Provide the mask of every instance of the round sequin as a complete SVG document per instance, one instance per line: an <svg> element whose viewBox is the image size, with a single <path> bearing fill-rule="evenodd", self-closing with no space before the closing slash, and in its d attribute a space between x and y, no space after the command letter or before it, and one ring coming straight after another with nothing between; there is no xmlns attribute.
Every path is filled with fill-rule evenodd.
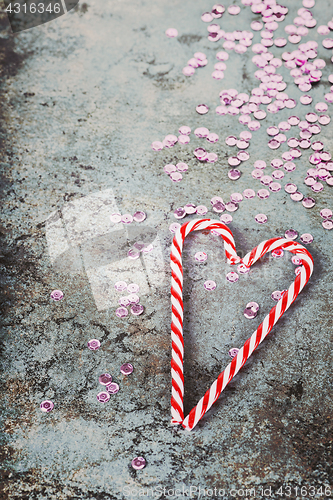
<svg viewBox="0 0 333 500"><path fill-rule="evenodd" d="M185 209L182 207L177 208L174 212L174 217L177 219L181 219L185 217L186 213Z"/></svg>
<svg viewBox="0 0 333 500"><path fill-rule="evenodd" d="M176 37L178 36L178 32L177 29L173 28L168 28L165 33L167 37L172 38Z"/></svg>
<svg viewBox="0 0 333 500"><path fill-rule="evenodd" d="M275 301L279 301L281 299L282 295L281 291L275 290L277 291L275 291L271 294L271 298Z"/></svg>
<svg viewBox="0 0 333 500"><path fill-rule="evenodd" d="M119 392L119 385L117 383L113 382L108 384L107 384L105 388L109 394L115 394Z"/></svg>
<svg viewBox="0 0 333 500"><path fill-rule="evenodd" d="M249 188L248 188L244 190L243 193L244 198L249 199L254 198L255 196L255 191L253 189Z"/></svg>
<svg viewBox="0 0 333 500"><path fill-rule="evenodd" d="M133 215L133 220L136 222L143 222L146 218L146 213L142 211L136 211Z"/></svg>
<svg viewBox="0 0 333 500"><path fill-rule="evenodd" d="M268 219L266 215L261 213L262 214L257 214L255 217L255 221L260 224L262 224L266 223Z"/></svg>
<svg viewBox="0 0 333 500"><path fill-rule="evenodd" d="M244 310L244 316L248 319L253 319L257 316L257 312L255 311L250 307L246 307Z"/></svg>
<svg viewBox="0 0 333 500"><path fill-rule="evenodd" d="M129 258L133 260L138 259L140 255L140 251L135 248L131 248L128 252L127 254Z"/></svg>
<svg viewBox="0 0 333 500"><path fill-rule="evenodd" d="M298 202L302 200L304 196L303 195L303 194L297 191L294 193L290 194L290 198L294 201Z"/></svg>
<svg viewBox="0 0 333 500"><path fill-rule="evenodd" d="M204 252L197 252L194 257L195 257L195 261L196 260L199 262L205 262L207 259L207 254Z"/></svg>
<svg viewBox="0 0 333 500"><path fill-rule="evenodd" d="M207 113L208 113L209 109L209 107L205 104L201 104L196 107L196 112L201 115L203 115Z"/></svg>
<svg viewBox="0 0 333 500"><path fill-rule="evenodd" d="M179 223L172 223L169 227L170 232L174 234L181 226Z"/></svg>
<svg viewBox="0 0 333 500"><path fill-rule="evenodd" d="M296 239L298 235L297 231L296 231L293 229L288 229L290 230L286 230L285 235L284 235L286 239L288 239L292 240Z"/></svg>
<svg viewBox="0 0 333 500"><path fill-rule="evenodd" d="M255 169L265 169L266 167L266 162L262 160L258 160L254 162L254 165Z"/></svg>
<svg viewBox="0 0 333 500"><path fill-rule="evenodd" d="M301 242L305 244L309 244L313 242L313 236L309 233L305 233L300 236L300 238Z"/></svg>
<svg viewBox="0 0 333 500"><path fill-rule="evenodd" d="M287 183L284 188L287 193L291 194L296 192L297 190L297 185L292 183Z"/></svg>
<svg viewBox="0 0 333 500"><path fill-rule="evenodd" d="M190 135L191 132L191 128L187 126L181 126L178 131L181 135Z"/></svg>
<svg viewBox="0 0 333 500"><path fill-rule="evenodd" d="M55 301L59 301L63 299L64 295L62 291L60 290L53 290L50 295L51 299L53 299Z"/></svg>
<svg viewBox="0 0 333 500"><path fill-rule="evenodd" d="M144 310L144 307L140 304L134 304L131 308L131 314L137 316L142 314Z"/></svg>
<svg viewBox="0 0 333 500"><path fill-rule="evenodd" d="M170 175L170 179L174 182L180 182L182 179L183 178L181 173L179 172L172 172Z"/></svg>
<svg viewBox="0 0 333 500"><path fill-rule="evenodd" d="M322 223L323 228L329 230L333 229L333 221L329 219L325 220Z"/></svg>
<svg viewBox="0 0 333 500"><path fill-rule="evenodd" d="M174 173L177 169L175 165L171 164L168 164L164 166L164 172L168 174L169 176L173 171Z"/></svg>
<svg viewBox="0 0 333 500"><path fill-rule="evenodd" d="M230 349L228 353L231 358L233 358L238 355L239 349L237 348L234 348Z"/></svg>
<svg viewBox="0 0 333 500"><path fill-rule="evenodd" d="M122 223L129 224L133 222L133 218L131 214L124 214L123 216L122 214L121 221Z"/></svg>
<svg viewBox="0 0 333 500"><path fill-rule="evenodd" d="M257 196L261 199L266 199L268 198L270 194L268 190L266 189L261 189L257 192Z"/></svg>
<svg viewBox="0 0 333 500"><path fill-rule="evenodd" d="M120 372L124 375L128 375L132 373L133 371L133 366L132 364L127 362L127 363L122 364L120 368Z"/></svg>
<svg viewBox="0 0 333 500"><path fill-rule="evenodd" d="M230 196L230 201L236 203L240 203L243 199L243 197L241 193L232 193Z"/></svg>
<svg viewBox="0 0 333 500"><path fill-rule="evenodd" d="M307 198L303 198L302 203L305 208L313 208L315 205L315 201L314 199L310 197L305 197Z"/></svg>
<svg viewBox="0 0 333 500"><path fill-rule="evenodd" d="M121 214L119 213L113 213L115 214L111 214L110 217L111 222L116 223L122 222L121 221Z"/></svg>
<svg viewBox="0 0 333 500"><path fill-rule="evenodd" d="M320 212L320 216L323 218L328 219L332 218L332 214L333 214L332 210L328 209L322 209Z"/></svg>
<svg viewBox="0 0 333 500"><path fill-rule="evenodd" d="M53 402L49 400L44 400L40 405L40 410L45 413L47 413L53 410L54 407L54 403Z"/></svg>
<svg viewBox="0 0 333 500"><path fill-rule="evenodd" d="M284 162L280 159L273 159L271 162L271 166L276 169L278 169L282 167L283 163Z"/></svg>
<svg viewBox="0 0 333 500"><path fill-rule="evenodd" d="M87 345L89 349L94 351L99 349L101 344L99 340L97 339L92 339L88 341Z"/></svg>
<svg viewBox="0 0 333 500"><path fill-rule="evenodd" d="M284 253L284 250L282 248L278 248L274 250L271 253L271 254L273 257L278 259L279 258L283 257Z"/></svg>
<svg viewBox="0 0 333 500"><path fill-rule="evenodd" d="M228 281L234 283L232 282L237 282L239 278L239 276L236 272L232 271L231 270L228 274L227 272L226 278Z"/></svg>
<svg viewBox="0 0 333 500"><path fill-rule="evenodd" d="M110 394L107 392L101 391L103 392L98 393L97 396L97 400L102 403L108 402L110 398Z"/></svg>
<svg viewBox="0 0 333 500"><path fill-rule="evenodd" d="M229 224L233 219L231 215L229 214L224 214L220 216L220 221L225 224Z"/></svg>
<svg viewBox="0 0 333 500"><path fill-rule="evenodd" d="M127 289L127 283L124 281L119 281L117 282L116 282L114 286L116 290L121 291L123 291Z"/></svg>
<svg viewBox="0 0 333 500"><path fill-rule="evenodd" d="M99 383L103 385L107 385L107 384L112 382L112 376L110 374L106 373L105 373L99 376Z"/></svg>
<svg viewBox="0 0 333 500"><path fill-rule="evenodd" d="M204 205L200 205L196 207L196 213L200 215L205 215L208 211L207 207L203 206Z"/></svg>
<svg viewBox="0 0 333 500"><path fill-rule="evenodd" d="M123 306L116 309L116 316L120 318L124 318L125 317L128 315L128 311L125 306L124 308Z"/></svg>
<svg viewBox="0 0 333 500"><path fill-rule="evenodd" d="M131 463L133 469L138 470L142 469L144 468L146 464L146 460L142 457L137 457L133 459Z"/></svg>
<svg viewBox="0 0 333 500"><path fill-rule="evenodd" d="M233 212L237 210L238 208L238 204L233 202L229 202L225 204L225 207L228 212Z"/></svg>
<svg viewBox="0 0 333 500"><path fill-rule="evenodd" d="M208 280L204 282L204 287L205 289L210 291L215 289L216 287L216 282L212 280Z"/></svg>
<svg viewBox="0 0 333 500"><path fill-rule="evenodd" d="M163 149L163 143L159 141L154 141L151 145L151 149L154 151L159 151ZM191 70L193 70L193 74L195 70L192 67Z"/></svg>
<svg viewBox="0 0 333 500"><path fill-rule="evenodd" d="M217 213L221 213L225 210L225 206L223 202L218 201L212 205L212 210Z"/></svg>
<svg viewBox="0 0 333 500"><path fill-rule="evenodd" d="M245 274L249 273L250 269L250 268L246 266L242 263L237 266L237 271L241 274Z"/></svg>
<svg viewBox="0 0 333 500"><path fill-rule="evenodd" d="M229 179L234 180L238 180L241 176L241 172L237 169L233 169L229 171L228 174Z"/></svg>

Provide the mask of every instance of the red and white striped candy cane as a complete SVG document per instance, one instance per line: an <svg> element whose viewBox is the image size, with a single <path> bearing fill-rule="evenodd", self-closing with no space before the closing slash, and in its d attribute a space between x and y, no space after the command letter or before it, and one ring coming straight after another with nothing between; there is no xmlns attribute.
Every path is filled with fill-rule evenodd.
<svg viewBox="0 0 333 500"><path fill-rule="evenodd" d="M172 383L172 398L171 400L172 424L181 424L184 418L183 409L184 382L183 371L184 344L183 339L183 302L182 298L183 280L182 257L183 242L188 234L192 231L207 229L213 229L220 233L224 241L224 247L228 261L232 264L240 262L240 258L236 254L234 238L229 228L221 222L208 219L196 220L183 224L174 237L171 252L172 283L171 290L172 316L171 330L172 344L172 359L171 363Z"/></svg>
<svg viewBox="0 0 333 500"><path fill-rule="evenodd" d="M186 430L192 430L218 398L224 389L245 363L257 346L262 342L285 311L289 308L310 278L313 270L313 259L310 253L299 243L283 238L275 238L262 242L244 257L241 262L249 268L265 254L277 248L283 248L301 257L303 266L300 273L296 276L295 280L252 335L225 369L218 377L185 419L183 417L183 396L184 392L183 361L184 352L183 347L183 313L182 290L182 262L181 253L184 240L187 234L193 230L206 229L216 229L216 223L223 231L222 236L225 240L225 247L230 263L234 264L240 261L235 251L235 246L231 231L223 224L205 219L191 222L183 225L176 233L173 242L171 253L172 281L171 291L172 303L172 323L171 327L172 343L172 352L171 371L172 375L171 424L181 424ZM204 222L204 227L199 226Z"/></svg>

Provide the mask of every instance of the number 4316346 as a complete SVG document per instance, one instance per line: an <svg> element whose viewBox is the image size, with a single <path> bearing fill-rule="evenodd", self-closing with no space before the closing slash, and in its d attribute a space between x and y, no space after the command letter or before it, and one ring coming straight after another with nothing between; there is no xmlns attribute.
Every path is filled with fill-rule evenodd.
<svg viewBox="0 0 333 500"><path fill-rule="evenodd" d="M316 497L320 496L325 497L332 497L332 491L329 486L322 486L318 487L310 486L295 487L285 486L286 487L281 486L276 492L277 495L288 497L295 496L299 495L303 497Z"/></svg>
<svg viewBox="0 0 333 500"><path fill-rule="evenodd" d="M39 13L41 14L45 12L58 14L61 10L60 3L50 4L46 5L43 3L32 3L28 4L26 3L22 4L18 3L9 3L5 10L8 13L12 13L16 14L23 13L32 13L30 14Z"/></svg>

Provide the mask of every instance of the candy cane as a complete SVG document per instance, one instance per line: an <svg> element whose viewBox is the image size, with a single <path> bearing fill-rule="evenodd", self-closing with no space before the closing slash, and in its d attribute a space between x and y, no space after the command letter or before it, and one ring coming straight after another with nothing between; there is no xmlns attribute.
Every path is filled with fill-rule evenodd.
<svg viewBox="0 0 333 500"><path fill-rule="evenodd" d="M227 385L238 372L253 352L268 334L279 319L290 306L307 283L313 271L313 259L310 253L299 243L283 238L274 238L261 243L245 256L242 260L237 256L233 236L230 230L223 223L206 219L192 221L181 226L174 236L171 252L172 283L171 288L172 316L171 330L172 344L172 357L171 364L172 386L171 411L172 417L171 423L175 425L181 424L186 430L192 430L218 398ZM182 250L185 238L190 232L204 229L214 229L220 234L224 241L226 255L230 264L241 262L249 268L265 254L277 248L283 248L301 257L303 266L300 273L296 276L295 280L252 335L225 369L218 377L185 419L183 412L184 379L183 374L184 343L183 338L183 312L182 289L183 285Z"/></svg>

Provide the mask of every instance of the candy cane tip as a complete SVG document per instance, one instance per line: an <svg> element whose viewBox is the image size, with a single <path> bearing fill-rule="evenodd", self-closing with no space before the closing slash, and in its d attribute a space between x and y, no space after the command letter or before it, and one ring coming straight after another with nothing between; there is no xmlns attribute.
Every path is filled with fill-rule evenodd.
<svg viewBox="0 0 333 500"><path fill-rule="evenodd" d="M233 265L237 264L241 262L241 258L239 257L233 257L229 259L227 259L227 263L231 265Z"/></svg>

